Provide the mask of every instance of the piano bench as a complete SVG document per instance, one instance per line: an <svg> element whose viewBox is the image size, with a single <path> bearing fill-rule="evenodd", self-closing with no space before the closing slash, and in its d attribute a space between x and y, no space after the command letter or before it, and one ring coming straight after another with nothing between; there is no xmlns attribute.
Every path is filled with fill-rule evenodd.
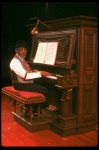
<svg viewBox="0 0 99 150"><path fill-rule="evenodd" d="M45 102L46 100L45 96L44 95L40 93L34 92L23 91L15 90L13 86L9 86L7 87L3 87L1 90L2 93L10 97L10 99L13 99L14 105L14 112L16 112L16 107L17 103L20 104L20 103L23 104L29 104L30 112L31 121L32 123L33 113L33 104L38 104L38 114L37 112L38 116L38 121L40 117L40 103Z"/></svg>

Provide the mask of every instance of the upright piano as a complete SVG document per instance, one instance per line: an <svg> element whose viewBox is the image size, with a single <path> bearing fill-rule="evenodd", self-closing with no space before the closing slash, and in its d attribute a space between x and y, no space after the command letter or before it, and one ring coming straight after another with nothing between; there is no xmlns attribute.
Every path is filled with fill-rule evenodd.
<svg viewBox="0 0 99 150"><path fill-rule="evenodd" d="M97 61L97 18L92 17L78 16L79 17L74 17L57 20L52 21L44 22L47 26L39 23L38 28L38 34L36 35L31 34L32 40L32 44L31 48L30 59L28 62L32 69L40 71L47 71L52 75L43 77L35 81L45 86L49 89L49 94L43 107L45 116L43 114L42 116L49 120L50 129L62 136L66 136L74 134L77 134L97 129L96 128L97 120ZM38 63L34 63L33 61L35 57L39 41L40 42L59 42L58 49L54 65L50 65ZM35 24L26 25L30 33L35 26Z"/></svg>

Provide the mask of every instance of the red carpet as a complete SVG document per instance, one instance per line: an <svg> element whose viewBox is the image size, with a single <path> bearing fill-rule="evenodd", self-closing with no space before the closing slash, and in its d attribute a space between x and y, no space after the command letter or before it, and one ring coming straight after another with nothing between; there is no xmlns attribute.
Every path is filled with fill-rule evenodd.
<svg viewBox="0 0 99 150"><path fill-rule="evenodd" d="M58 146L63 147L61 146L68 147L73 147L77 146L84 147L82 146L86 147L84 146L90 147L97 146L98 144L98 130L92 131L86 133L75 135L70 136L66 137L62 137L59 135L50 130L46 130L38 132L32 133L27 130L20 125L14 121L13 114L11 113L13 110L14 109L12 105L11 107L11 101L10 103L8 99L4 99L4 97L1 101L1 146L4 147L20 147L20 146L24 147L28 146L33 147L39 147L43 146L49 147L51 146L60 147ZM97 126L96 127L97 129Z"/></svg>

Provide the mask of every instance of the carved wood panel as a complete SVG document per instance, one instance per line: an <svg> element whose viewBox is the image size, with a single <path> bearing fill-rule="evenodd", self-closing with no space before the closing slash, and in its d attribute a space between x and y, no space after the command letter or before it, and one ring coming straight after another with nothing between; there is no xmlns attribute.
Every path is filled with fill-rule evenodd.
<svg viewBox="0 0 99 150"><path fill-rule="evenodd" d="M84 36L83 39L84 37L83 54L83 74L84 72L83 77L83 87L82 89L83 93L82 110L83 120L84 122L88 122L88 120L90 121L95 118L95 107L96 107L95 105L96 101L95 96L95 92L94 87L95 89L96 76L95 78L96 74L96 57L97 45L96 47L97 39L97 34L96 29L88 28L83 29L84 33L83 31ZM94 118L93 116L94 113Z"/></svg>
<svg viewBox="0 0 99 150"><path fill-rule="evenodd" d="M71 87L72 85L72 87L79 86L79 76L78 75L74 76L70 75L72 76L68 76L61 78L63 77L58 77L57 79L57 83L59 86L63 86L61 87L63 88Z"/></svg>
<svg viewBox="0 0 99 150"><path fill-rule="evenodd" d="M93 121L97 118L95 118L96 116L96 101L94 92L95 92L94 86L89 86L91 87L86 86L84 87L83 98L83 121L86 122L94 120Z"/></svg>
<svg viewBox="0 0 99 150"><path fill-rule="evenodd" d="M92 101L93 95L92 97L93 89L91 88L89 89L85 89L84 92L84 116L89 115L91 115L92 105Z"/></svg>
<svg viewBox="0 0 99 150"><path fill-rule="evenodd" d="M95 78L94 80L94 74L87 74L85 75L84 76L84 83L87 84L94 83Z"/></svg>
<svg viewBox="0 0 99 150"><path fill-rule="evenodd" d="M95 58L96 44L96 31L94 30L89 29L85 29L84 32L84 37L85 35L84 40L84 68L87 69L95 69Z"/></svg>

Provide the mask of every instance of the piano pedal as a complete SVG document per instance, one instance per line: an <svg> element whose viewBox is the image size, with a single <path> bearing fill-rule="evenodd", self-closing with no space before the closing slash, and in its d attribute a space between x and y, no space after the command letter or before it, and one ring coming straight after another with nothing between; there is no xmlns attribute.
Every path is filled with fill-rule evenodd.
<svg viewBox="0 0 99 150"><path fill-rule="evenodd" d="M53 105L48 105L50 106L45 109L52 111L56 111L56 107Z"/></svg>

